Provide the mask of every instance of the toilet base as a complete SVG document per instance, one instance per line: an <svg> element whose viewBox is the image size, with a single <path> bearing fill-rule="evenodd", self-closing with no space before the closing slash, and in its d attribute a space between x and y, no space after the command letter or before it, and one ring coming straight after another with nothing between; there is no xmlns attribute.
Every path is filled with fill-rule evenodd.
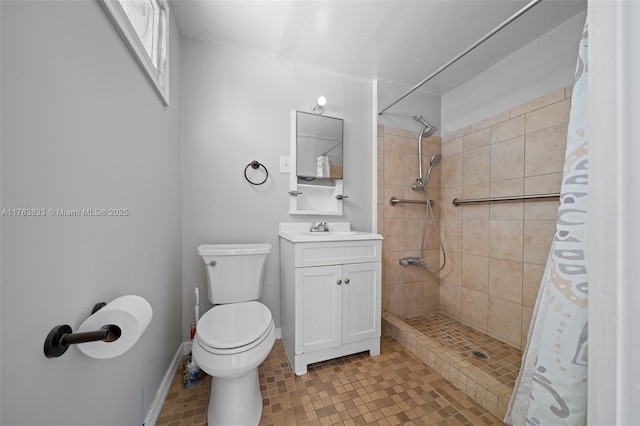
<svg viewBox="0 0 640 426"><path fill-rule="evenodd" d="M224 426L243 426L258 425L261 417L262 409L262 396L260 391L258 375L258 369L256 368L243 375L229 378L212 377L211 393L208 406L207 417L208 425L213 426L219 425Z"/></svg>

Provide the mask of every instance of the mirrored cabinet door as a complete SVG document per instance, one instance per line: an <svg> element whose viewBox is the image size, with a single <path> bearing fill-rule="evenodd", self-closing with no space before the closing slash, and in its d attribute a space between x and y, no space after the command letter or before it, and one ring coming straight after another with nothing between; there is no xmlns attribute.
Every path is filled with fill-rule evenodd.
<svg viewBox="0 0 640 426"><path fill-rule="evenodd" d="M343 120L336 118L317 115L296 111L296 176L305 179L343 179Z"/></svg>
<svg viewBox="0 0 640 426"><path fill-rule="evenodd" d="M342 215L343 150L343 119L312 114L299 111L291 111L291 165L292 169L290 183L290 214Z"/></svg>

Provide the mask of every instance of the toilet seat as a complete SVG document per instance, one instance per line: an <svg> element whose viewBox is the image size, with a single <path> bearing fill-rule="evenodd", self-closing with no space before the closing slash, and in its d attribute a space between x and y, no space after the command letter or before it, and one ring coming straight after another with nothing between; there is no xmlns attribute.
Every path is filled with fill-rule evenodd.
<svg viewBox="0 0 640 426"><path fill-rule="evenodd" d="M268 336L274 326L271 313L266 306L256 301L220 305L216 305L202 316L197 325L196 338L204 350L213 354L228 355L235 354L249 350L258 345Z"/></svg>

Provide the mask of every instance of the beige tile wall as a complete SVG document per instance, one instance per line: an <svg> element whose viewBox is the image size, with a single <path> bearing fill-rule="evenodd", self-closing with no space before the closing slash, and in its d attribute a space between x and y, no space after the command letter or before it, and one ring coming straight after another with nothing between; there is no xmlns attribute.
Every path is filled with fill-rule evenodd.
<svg viewBox="0 0 640 426"><path fill-rule="evenodd" d="M554 232L558 201L535 201L500 203L487 203L454 207L451 202L455 198L473 198L559 192L561 182L570 106L571 88L556 91L540 98L444 136L441 143L443 158L441 165L441 227L448 260L447 266L440 274L439 309L476 329L487 333L514 346L522 348L525 344L533 308Z"/></svg>
<svg viewBox="0 0 640 426"><path fill-rule="evenodd" d="M383 247L383 310L388 311L399 317L409 317L421 315L439 310L439 277L437 273L431 273L417 266L399 266L399 259L408 256L419 256L426 208L422 205L404 204L389 205L390 197L417 200L424 200L424 193L412 191L410 187L419 174L418 157L418 133L387 126L378 125L378 232L384 236ZM436 167L433 172L428 187L429 197L435 201L434 214L439 221L440 179L440 168ZM440 151L440 138L436 135L423 140L423 172L426 173L431 156ZM437 265L439 261L437 238L430 232L427 236L426 255L428 265ZM430 223L430 231L434 230Z"/></svg>
<svg viewBox="0 0 640 426"><path fill-rule="evenodd" d="M437 200L435 211L447 253L447 266L438 276L417 267L403 267L397 262L401 257L419 256L424 207L410 204L388 205L389 198L422 199L422 194L409 189L418 174L417 132L378 125L378 229L385 237L383 245L383 309L400 317L410 317L440 310L477 329L519 348L524 347L532 313L555 227L558 201L533 201L452 206L453 198L475 198L556 192L560 190L570 106L571 87L557 91L459 130L442 138L430 137L423 146L425 173L430 156L441 151L443 155L441 166L435 169L429 188L430 197ZM431 233L427 238L427 263L437 265L439 253L436 237Z"/></svg>

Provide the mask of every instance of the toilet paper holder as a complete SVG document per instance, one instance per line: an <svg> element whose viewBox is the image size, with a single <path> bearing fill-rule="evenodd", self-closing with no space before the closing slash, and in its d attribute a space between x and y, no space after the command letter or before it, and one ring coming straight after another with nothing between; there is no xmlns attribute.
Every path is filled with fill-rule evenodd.
<svg viewBox="0 0 640 426"><path fill-rule="evenodd" d="M47 358L51 358L58 357L65 353L70 345L97 341L112 342L117 340L122 334L120 327L112 324L105 325L99 330L89 332L77 333L73 333L72 328L68 325L64 324L55 326L46 337L44 345L44 353ZM92 311L92 315L105 306L106 302L100 302L95 305Z"/></svg>

